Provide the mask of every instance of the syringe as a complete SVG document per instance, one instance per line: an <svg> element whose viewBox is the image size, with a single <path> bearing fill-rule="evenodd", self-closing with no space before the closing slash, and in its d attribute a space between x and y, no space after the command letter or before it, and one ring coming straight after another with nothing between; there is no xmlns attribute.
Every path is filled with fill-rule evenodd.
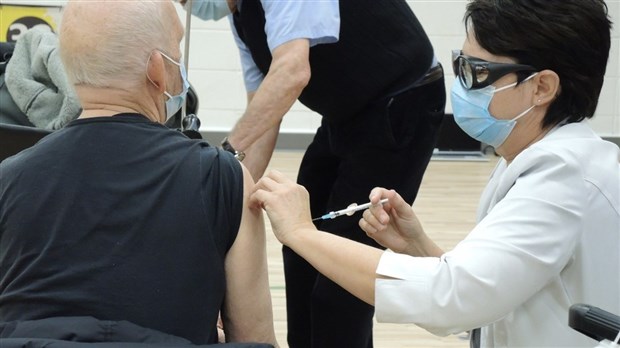
<svg viewBox="0 0 620 348"><path fill-rule="evenodd" d="M364 204L360 205L353 203L346 208L341 210L335 211L330 212L320 217L312 219L312 221L320 220L333 219L343 215L352 216L355 212L366 209L373 205L373 204L369 202ZM383 204L387 202L388 198L380 200L379 204Z"/></svg>

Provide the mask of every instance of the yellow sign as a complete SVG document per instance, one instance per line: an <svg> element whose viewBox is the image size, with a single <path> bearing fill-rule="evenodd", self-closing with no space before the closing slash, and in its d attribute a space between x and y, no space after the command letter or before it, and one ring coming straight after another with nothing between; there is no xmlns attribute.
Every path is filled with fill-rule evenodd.
<svg viewBox="0 0 620 348"><path fill-rule="evenodd" d="M16 42L18 38L30 29L37 27L41 27L56 33L60 22L61 14L61 7L27 6L0 5L0 42Z"/></svg>

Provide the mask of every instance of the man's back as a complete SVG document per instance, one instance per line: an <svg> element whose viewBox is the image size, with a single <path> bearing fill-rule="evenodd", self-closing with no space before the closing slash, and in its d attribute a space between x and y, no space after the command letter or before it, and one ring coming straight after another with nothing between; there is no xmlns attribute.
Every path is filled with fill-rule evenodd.
<svg viewBox="0 0 620 348"><path fill-rule="evenodd" d="M196 343L213 343L216 339L215 325L225 292L224 257L235 240L240 223L243 198L243 175L240 165L231 155L209 147L203 142L194 141L136 114L126 114L109 117L78 120L49 136L34 147L2 163L0 171L0 318L4 321L37 319L56 316L91 316L106 320L127 320L139 325L186 338Z"/></svg>

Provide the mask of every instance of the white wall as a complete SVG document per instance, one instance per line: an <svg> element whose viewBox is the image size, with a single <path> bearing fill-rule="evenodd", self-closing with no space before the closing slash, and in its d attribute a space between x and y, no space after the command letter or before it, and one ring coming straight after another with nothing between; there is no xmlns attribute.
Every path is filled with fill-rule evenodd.
<svg viewBox="0 0 620 348"><path fill-rule="evenodd" d="M245 109L246 100L239 60L238 52L233 40L228 20L224 19L217 22L205 22L193 16L191 23L190 44L189 79L199 95L200 108L198 114L201 120L201 128L205 131L228 132ZM446 69L446 91L449 93L454 77L450 68L450 53L452 49L460 48L464 39L464 30L462 19L467 0L407 0L426 30L434 46L436 54ZM596 115L591 122L595 130L602 136L620 137L620 0L606 0L612 20L615 24L612 36L612 44L606 77ZM281 131L285 133L314 133L320 122L320 117L297 102L283 120ZM0 4L62 6L67 1L61 0L0 0ZM186 19L186 12L177 4L177 11L182 21ZM448 97L447 112L452 112Z"/></svg>
<svg viewBox="0 0 620 348"><path fill-rule="evenodd" d="M198 114L204 131L229 131L245 108L245 93L237 50L231 34L228 19L223 19L217 22L204 22L194 16L191 21L189 74L189 78L199 95L200 108ZM425 28L434 46L436 54L446 69L446 88L448 93L454 80L450 67L450 53L452 49L460 48L464 39L464 31L462 19L467 0L407 0ZM596 116L591 122L596 131L602 136L620 137L620 0L607 0L612 21L616 23L612 36L612 47L605 82ZM313 133L320 123L320 117L297 102L284 119L281 131L287 133ZM178 6L179 15L185 22L185 11ZM452 112L448 100L447 112Z"/></svg>

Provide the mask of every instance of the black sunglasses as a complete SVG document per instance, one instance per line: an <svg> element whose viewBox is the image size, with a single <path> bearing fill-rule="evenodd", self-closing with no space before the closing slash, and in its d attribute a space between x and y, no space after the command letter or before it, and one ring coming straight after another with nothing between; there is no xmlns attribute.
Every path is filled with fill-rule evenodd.
<svg viewBox="0 0 620 348"><path fill-rule="evenodd" d="M452 50L452 61L454 74L458 77L460 82L465 89L481 89L493 83L502 77L510 73L519 72L536 72L537 69L529 65L505 63L496 63L490 62L474 57L463 55L461 50Z"/></svg>

